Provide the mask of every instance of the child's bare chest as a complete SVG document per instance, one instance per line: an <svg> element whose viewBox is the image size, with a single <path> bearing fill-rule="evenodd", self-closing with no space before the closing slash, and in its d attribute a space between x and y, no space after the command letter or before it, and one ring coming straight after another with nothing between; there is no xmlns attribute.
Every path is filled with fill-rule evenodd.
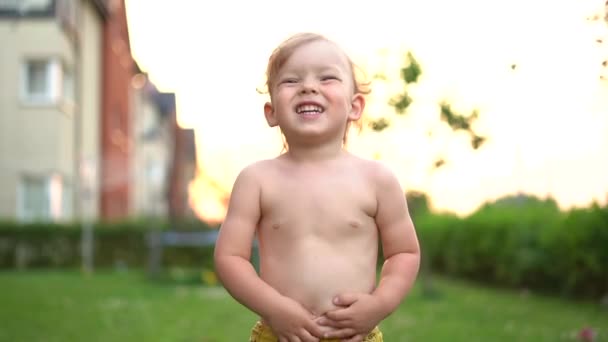
<svg viewBox="0 0 608 342"><path fill-rule="evenodd" d="M376 208L375 193L373 188L363 178L350 175L328 175L324 177L276 177L263 188L261 201L262 211L261 229L282 235L297 236L303 234L329 236L336 234L341 235L347 232L351 234L375 228L373 224L373 218Z"/></svg>

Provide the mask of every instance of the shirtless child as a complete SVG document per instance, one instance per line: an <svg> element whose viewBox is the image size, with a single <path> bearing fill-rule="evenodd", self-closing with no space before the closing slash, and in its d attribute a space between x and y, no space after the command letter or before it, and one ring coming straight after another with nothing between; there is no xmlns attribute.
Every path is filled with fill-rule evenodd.
<svg viewBox="0 0 608 342"><path fill-rule="evenodd" d="M264 115L270 127L279 126L287 144L287 151L275 159L259 161L243 169L235 181L226 217L221 227L215 250L215 268L224 286L235 299L260 316L260 320L252 330L250 341L308 342L317 341L383 341L377 325L397 308L414 283L419 267L419 246L402 189L395 176L379 163L358 158L344 150L343 143L348 125L361 117L365 104L364 96L356 80L351 60L336 44L319 35L306 33L293 36L278 47L270 57L267 72L267 85L271 101L264 106ZM259 277L250 261L252 242L257 233L261 263ZM385 259L379 281L376 285L376 270L379 240Z"/></svg>

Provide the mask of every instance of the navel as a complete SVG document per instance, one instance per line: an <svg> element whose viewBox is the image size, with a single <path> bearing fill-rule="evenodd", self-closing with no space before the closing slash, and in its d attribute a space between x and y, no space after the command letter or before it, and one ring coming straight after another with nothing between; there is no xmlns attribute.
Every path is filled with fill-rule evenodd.
<svg viewBox="0 0 608 342"><path fill-rule="evenodd" d="M280 228L280 224L275 222L275 224L274 222L271 226L274 230L278 230Z"/></svg>
<svg viewBox="0 0 608 342"><path fill-rule="evenodd" d="M360 228L361 224L357 221L352 220L350 221L349 222L349 226L352 228Z"/></svg>

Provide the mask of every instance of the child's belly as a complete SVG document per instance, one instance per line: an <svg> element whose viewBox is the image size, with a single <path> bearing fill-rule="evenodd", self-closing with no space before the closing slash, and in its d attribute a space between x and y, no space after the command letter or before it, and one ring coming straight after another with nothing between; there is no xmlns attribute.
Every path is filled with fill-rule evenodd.
<svg viewBox="0 0 608 342"><path fill-rule="evenodd" d="M377 250L374 246L364 246L342 245L330 246L326 242L310 240L306 243L293 244L287 248L277 248L281 250L279 254L276 249L268 255L261 254L261 277L283 295L292 298L297 301L317 317L337 307L332 302L334 296L347 292L371 293L375 287Z"/></svg>

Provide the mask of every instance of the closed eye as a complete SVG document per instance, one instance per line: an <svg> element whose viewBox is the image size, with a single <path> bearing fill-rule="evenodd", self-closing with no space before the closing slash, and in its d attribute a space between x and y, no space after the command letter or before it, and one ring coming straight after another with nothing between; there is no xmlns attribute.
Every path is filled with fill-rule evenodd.
<svg viewBox="0 0 608 342"><path fill-rule="evenodd" d="M335 80L340 81L340 78L334 75L325 75L321 77L321 81L328 81Z"/></svg>
<svg viewBox="0 0 608 342"><path fill-rule="evenodd" d="M298 82L298 79L294 78L285 78L287 79L283 79L278 83L283 84L293 84Z"/></svg>

